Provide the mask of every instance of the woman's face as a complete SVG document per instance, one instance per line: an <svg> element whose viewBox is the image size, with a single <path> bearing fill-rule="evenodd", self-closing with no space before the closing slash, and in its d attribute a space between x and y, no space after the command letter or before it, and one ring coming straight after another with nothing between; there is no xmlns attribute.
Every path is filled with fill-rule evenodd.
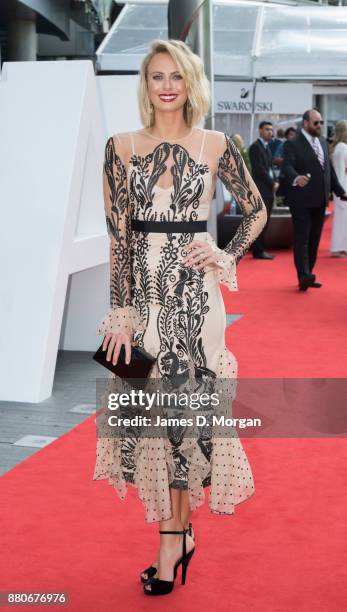
<svg viewBox="0 0 347 612"><path fill-rule="evenodd" d="M147 84L149 97L156 111L163 112L175 111L182 109L187 99L187 91L185 82L170 54L165 52L160 52L153 56L148 66L147 73Z"/></svg>

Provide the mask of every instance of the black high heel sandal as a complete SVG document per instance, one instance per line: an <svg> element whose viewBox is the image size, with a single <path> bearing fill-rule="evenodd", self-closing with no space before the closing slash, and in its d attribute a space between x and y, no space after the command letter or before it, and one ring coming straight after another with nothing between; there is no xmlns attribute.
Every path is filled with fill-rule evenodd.
<svg viewBox="0 0 347 612"><path fill-rule="evenodd" d="M157 572L157 568L156 567L151 565L141 573L140 578L140 579L143 584L147 582L150 578L154 577ZM192 523L190 521L189 524L187 531L194 541L194 539ZM147 574L147 579L142 576L143 572ZM176 577L176 573L175 572L174 577Z"/></svg>
<svg viewBox="0 0 347 612"><path fill-rule="evenodd" d="M162 595L171 593L174 587L176 575L178 567L182 564L182 569L181 584L184 585L186 581L186 577L188 565L195 551L195 546L188 554L186 550L186 534L188 533L188 529L184 529L181 531L158 531L162 534L183 534L183 553L181 558L175 563L174 570L174 579L171 581L163 580L153 577L147 580L143 588L145 594L150 595ZM145 588L148 584L152 585L150 590Z"/></svg>

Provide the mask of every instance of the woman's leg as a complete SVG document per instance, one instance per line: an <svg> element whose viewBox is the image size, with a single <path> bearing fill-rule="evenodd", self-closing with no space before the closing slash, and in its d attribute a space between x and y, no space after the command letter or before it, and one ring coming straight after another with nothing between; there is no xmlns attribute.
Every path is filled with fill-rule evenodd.
<svg viewBox="0 0 347 612"><path fill-rule="evenodd" d="M192 512L189 503L189 495L188 490L182 490L181 493L181 500L180 511L181 521L184 528L187 529L189 525L189 523L190 517Z"/></svg>
<svg viewBox="0 0 347 612"><path fill-rule="evenodd" d="M183 534L160 534L160 545L158 570L156 577L162 580L173 580L173 568L176 562L182 555L182 548ZM182 491L174 488L170 487L170 494L172 509L172 517L167 520L159 522L159 530L182 531L183 527L181 519L181 501ZM187 534L186 539L187 553L194 547L194 540ZM145 588L151 589L150 585L145 584Z"/></svg>
<svg viewBox="0 0 347 612"><path fill-rule="evenodd" d="M180 524L184 527L162 527L160 526L160 530L172 530L180 530L183 528L187 529L189 525L189 520L192 512L189 505L189 496L187 490L179 490L170 488L170 492L172 492L171 499L173 510L173 517L175 517L177 512L176 504L178 504L179 502L178 515L180 518ZM159 552L155 560L152 564L153 566L158 568L159 562ZM160 525L167 525L169 521L162 521ZM141 574L146 578L148 576L145 574ZM174 520L172 518L170 521ZM155 575L158 577L158 574ZM170 537L174 537L173 535Z"/></svg>
<svg viewBox="0 0 347 612"><path fill-rule="evenodd" d="M169 520L159 522L159 530L181 530L183 529L181 521L180 507L181 491L177 489L170 487L170 494L172 509L172 516ZM177 538L183 537L182 536L171 534L160 534L160 545L161 549L164 545L170 544L170 537L173 543ZM152 565L158 568L160 560L160 550L155 561ZM155 577L159 577L158 571Z"/></svg>

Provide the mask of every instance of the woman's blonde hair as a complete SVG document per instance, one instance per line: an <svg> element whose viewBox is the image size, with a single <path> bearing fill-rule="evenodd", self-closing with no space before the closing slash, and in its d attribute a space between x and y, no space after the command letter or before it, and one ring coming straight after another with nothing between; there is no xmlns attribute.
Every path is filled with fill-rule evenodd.
<svg viewBox="0 0 347 612"><path fill-rule="evenodd" d="M231 137L232 140L238 149L240 150L244 148L244 142L240 134L233 134Z"/></svg>
<svg viewBox="0 0 347 612"><path fill-rule="evenodd" d="M185 82L188 96L184 108L184 118L188 126L192 127L200 122L205 117L209 110L211 102L210 84L205 73L203 63L200 57L191 51L188 45L182 41L173 39L166 40L156 39L152 43L149 51L143 60L141 65L138 92L139 110L142 123L145 128L152 126L154 121L154 117L153 106L149 97L147 83L147 77L148 65L155 54L165 52L170 54Z"/></svg>
<svg viewBox="0 0 347 612"><path fill-rule="evenodd" d="M331 147L333 152L338 143L343 142L347 144L347 121L345 120L341 120L336 123L334 136Z"/></svg>

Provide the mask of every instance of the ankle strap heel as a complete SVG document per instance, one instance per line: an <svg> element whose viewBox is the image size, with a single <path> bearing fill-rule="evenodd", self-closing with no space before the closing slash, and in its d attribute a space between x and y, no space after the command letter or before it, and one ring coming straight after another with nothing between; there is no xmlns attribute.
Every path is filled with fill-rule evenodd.
<svg viewBox="0 0 347 612"><path fill-rule="evenodd" d="M161 595L170 593L173 589L177 571L179 565L182 565L182 569L181 584L184 585L186 581L187 568L191 558L192 558L195 548L193 548L187 555L186 542L186 536L190 529L190 525L188 529L178 530L159 530L160 534L183 534L183 544L182 557L178 560L174 566L174 581L169 581L163 580L153 577L148 580L147 581L144 586L144 592L148 595ZM151 589L146 589L146 584L151 585Z"/></svg>
<svg viewBox="0 0 347 612"><path fill-rule="evenodd" d="M157 567L152 565L150 565L150 566L143 570L140 575L140 579L143 584L148 580L156 575L157 571ZM189 522L188 528L186 530L190 537L195 541L195 533L193 536L193 529L192 522ZM176 577L177 569L174 572L174 578ZM146 578L145 576L144 578L143 574L147 574Z"/></svg>
<svg viewBox="0 0 347 612"><path fill-rule="evenodd" d="M161 534L183 534L183 547L182 556L181 560L179 560L178 564L183 563L183 561L186 557L187 556L186 549L186 535L189 531L189 527L188 529L184 529L179 531L169 531L159 530L160 535Z"/></svg>
<svg viewBox="0 0 347 612"><path fill-rule="evenodd" d="M182 565L181 585L185 585L188 564L193 554L194 550L193 548L188 555L187 553L186 544L186 535L191 532L191 522L188 528L180 531L158 531L161 533L183 534L183 546L182 555L181 559L177 561L174 567L174 580L175 580L177 572L179 565Z"/></svg>

